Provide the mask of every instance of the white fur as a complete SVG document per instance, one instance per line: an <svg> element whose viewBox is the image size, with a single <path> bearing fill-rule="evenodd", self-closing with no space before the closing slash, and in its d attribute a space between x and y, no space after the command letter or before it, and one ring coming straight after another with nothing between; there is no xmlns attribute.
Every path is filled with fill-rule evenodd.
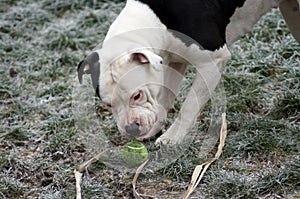
<svg viewBox="0 0 300 199"><path fill-rule="evenodd" d="M230 45L246 33L250 33L252 32L252 28L256 22L260 19L261 16L268 12L271 8L278 7L280 0L246 0L242 8L237 8L236 11L232 17L231 16L230 22L226 29L226 40L228 45Z"/></svg>
<svg viewBox="0 0 300 199"><path fill-rule="evenodd" d="M226 46L214 52L202 50L194 44L188 47L180 40L172 35L159 20L153 12L145 5L133 0L129 0L125 7L110 28L103 44L103 48L99 51L101 68L100 87L101 97L104 102L112 104L114 114L119 128L121 132L125 133L125 126L133 122L137 122L140 124L141 136L137 139L141 140L152 136L162 129L164 121L167 115L167 111L172 108L174 100L177 94L187 64L192 64L196 67L198 72L195 80L179 115L175 122L158 141L165 143L179 143L191 128L199 112L210 96L217 84L220 78L220 72L227 61L231 56ZM143 53L149 60L149 64L138 65L127 58L134 53ZM140 90L147 97L147 101L140 104L132 104L131 99L132 94ZM160 63L163 61L164 65Z"/></svg>
<svg viewBox="0 0 300 199"><path fill-rule="evenodd" d="M159 20L149 7L137 1L132 0L128 0L125 7L111 26L104 41L102 49L97 51L100 58L101 73L100 78L100 94L104 102L111 104L119 128L121 132L125 133L125 126L135 122L140 123L141 136L136 139L142 140L151 137L161 130L168 111L172 107L185 71L187 64L192 64L197 70L196 76L189 92L182 106L178 117L168 130L157 140L157 143L170 144L175 144L181 142L186 134L191 130L198 114L210 97L220 79L222 71L227 62L230 58L230 53L226 45L215 51L201 50L198 46L194 44L187 46L171 32ZM259 18L259 17L272 7L277 5L279 0L247 0L244 8L239 9L235 15L231 18L231 22L227 29L227 36L229 45L250 29ZM150 63L143 61L140 65L128 58L134 53L143 53ZM134 101L132 96L137 92L141 92L143 97L138 101Z"/></svg>
<svg viewBox="0 0 300 199"><path fill-rule="evenodd" d="M252 28L256 22L260 19L261 16L268 12L271 8L275 8L279 6L282 14L285 19L288 26L295 39L300 43L300 0L247 0L242 7L237 9L233 16L231 17L230 22L226 29L226 37L227 45L230 45L246 33L252 33ZM297 13L297 7L299 8Z"/></svg>
<svg viewBox="0 0 300 199"><path fill-rule="evenodd" d="M119 35L125 32L126 32L138 29L151 28L161 28L166 29L166 28L160 21L154 13L150 10L148 6L137 1L133 0L127 0L127 2L124 8L111 26L106 36L104 41L105 41L117 35Z"/></svg>

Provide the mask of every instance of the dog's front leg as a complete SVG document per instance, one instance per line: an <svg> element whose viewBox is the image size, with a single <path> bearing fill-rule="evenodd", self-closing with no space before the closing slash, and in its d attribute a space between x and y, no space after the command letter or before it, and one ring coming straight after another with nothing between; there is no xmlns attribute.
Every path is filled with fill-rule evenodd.
<svg viewBox="0 0 300 199"><path fill-rule="evenodd" d="M225 44L225 46L215 51L200 51L199 49L197 54L193 53L194 54L190 59L190 63L194 65L197 70L196 75L190 90L181 108L180 112L178 116L168 130L160 137L156 140L156 144L164 144L162 145L170 144L172 145L181 143L186 135L193 127L197 117L199 113L204 106L210 98L219 81L221 77L221 72L223 68L227 62L230 58L230 53Z"/></svg>

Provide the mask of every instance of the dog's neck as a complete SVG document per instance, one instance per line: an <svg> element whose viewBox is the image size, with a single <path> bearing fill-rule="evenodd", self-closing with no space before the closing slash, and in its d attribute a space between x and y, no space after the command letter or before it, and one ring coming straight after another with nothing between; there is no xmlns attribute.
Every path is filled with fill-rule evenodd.
<svg viewBox="0 0 300 199"><path fill-rule="evenodd" d="M109 39L115 36L123 33L132 31L140 29L151 28L159 28L166 29L166 27L149 7L149 6L138 1L134 0L127 0L126 6L124 8L116 19L111 26L105 38L104 42Z"/></svg>

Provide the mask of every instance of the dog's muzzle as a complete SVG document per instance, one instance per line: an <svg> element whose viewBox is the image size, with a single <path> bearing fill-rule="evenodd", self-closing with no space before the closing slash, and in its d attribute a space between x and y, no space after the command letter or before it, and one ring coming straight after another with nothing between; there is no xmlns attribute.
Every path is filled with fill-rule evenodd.
<svg viewBox="0 0 300 199"><path fill-rule="evenodd" d="M140 126L138 123L134 122L129 125L126 125L125 128L126 132L131 135L137 137L135 136L140 136L141 132L139 128Z"/></svg>

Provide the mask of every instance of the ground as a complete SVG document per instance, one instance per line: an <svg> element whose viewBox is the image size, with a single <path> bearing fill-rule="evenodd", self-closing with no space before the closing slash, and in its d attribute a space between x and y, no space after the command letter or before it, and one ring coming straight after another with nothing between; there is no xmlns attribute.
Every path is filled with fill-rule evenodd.
<svg viewBox="0 0 300 199"><path fill-rule="evenodd" d="M109 26L124 5L124 1L91 1L31 0L14 1L2 0L0 4L0 126L0 198L75 198L75 179L73 173L74 168L92 156L92 150L82 138L82 132L76 123L72 108L72 94L77 64L102 41ZM191 198L300 198L300 67L300 46L291 36L278 10L274 9L260 20L255 27L252 35L247 35L230 47L233 57L224 72L222 80L226 92L227 102L228 136L222 157L211 166ZM186 189L194 167L205 161L197 156L197 141L190 146L190 151L173 163L159 170L141 175L137 185L141 193L162 198L179 198ZM132 198L131 182L132 174L111 169L100 162L91 166L85 176L82 184L83 198ZM118 136L116 126L112 119L111 113L100 105L98 117L102 123L101 130L110 136ZM199 128L205 129L209 121L209 104L199 118ZM213 147L208 157L212 156L214 152Z"/></svg>

